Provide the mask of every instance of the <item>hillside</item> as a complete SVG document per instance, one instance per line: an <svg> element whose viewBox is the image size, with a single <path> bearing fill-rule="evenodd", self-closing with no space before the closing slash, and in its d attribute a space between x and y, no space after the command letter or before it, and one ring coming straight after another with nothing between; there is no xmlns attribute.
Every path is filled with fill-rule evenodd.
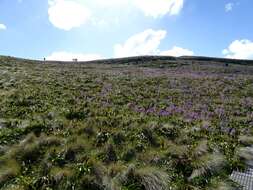
<svg viewBox="0 0 253 190"><path fill-rule="evenodd" d="M129 64L150 64L155 63L157 66L157 63L165 64L168 63L173 63L177 64L181 63L188 64L220 64L230 64L249 65L253 66L253 60L232 59L218 58L211 57L191 56L174 57L170 56L137 56L135 57L116 58L110 59L105 59L90 61L78 61L79 64ZM65 61L52 61L48 60L44 61L38 60L32 60L7 56L0 56L1 61L7 63L14 63L12 62L21 63L35 63L42 64L46 63L51 64L72 64L75 62Z"/></svg>
<svg viewBox="0 0 253 190"><path fill-rule="evenodd" d="M253 61L220 59L199 57L184 57L178 58L149 56L87 62L80 62L76 64L68 62L47 62L28 60L1 56L0 62L0 189L32 189L119 190L160 190L209 189L234 189L237 185L229 179L229 175L235 170L243 170L248 165L252 165L253 121Z"/></svg>

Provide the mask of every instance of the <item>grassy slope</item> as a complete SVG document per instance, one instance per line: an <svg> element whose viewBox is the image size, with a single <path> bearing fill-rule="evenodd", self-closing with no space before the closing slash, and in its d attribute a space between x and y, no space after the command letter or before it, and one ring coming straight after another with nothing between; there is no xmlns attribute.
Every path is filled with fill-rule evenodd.
<svg viewBox="0 0 253 190"><path fill-rule="evenodd" d="M207 64L203 65L164 65L164 68L157 68L155 64L146 65L107 65L101 64L63 65L51 64L41 65L30 63L16 63L12 61L0 61L0 187L4 189L120 189L128 190L133 189L153 190L158 189L215 189L222 188L232 189L233 183L227 179L232 169L244 167L241 157L248 158L243 147L252 144L253 96L253 66L244 66L234 65L228 66ZM244 150L245 155L239 151Z"/></svg>

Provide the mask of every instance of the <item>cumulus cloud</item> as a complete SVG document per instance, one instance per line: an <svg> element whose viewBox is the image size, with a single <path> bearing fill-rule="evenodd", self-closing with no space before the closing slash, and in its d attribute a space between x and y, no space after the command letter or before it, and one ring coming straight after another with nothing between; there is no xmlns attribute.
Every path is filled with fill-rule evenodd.
<svg viewBox="0 0 253 190"><path fill-rule="evenodd" d="M164 51L160 52L160 55L171 56L179 57L180 56L190 56L194 55L194 52L190 50L175 46L171 49L166 51Z"/></svg>
<svg viewBox="0 0 253 190"><path fill-rule="evenodd" d="M71 30L72 28L79 27L89 21L94 24L94 21L100 20L101 15L103 15L104 10L110 10L110 14L111 13L119 14L119 10L125 11L123 10L139 11L143 12L144 15L155 18L161 17L168 14L171 15L175 15L179 14L182 9L184 4L184 0L105 0L94 0L90 1L72 0L48 0L49 7L48 9L49 21L56 27L60 29L67 30ZM112 19L110 18L104 18L102 20ZM115 15L116 17L120 15Z"/></svg>
<svg viewBox="0 0 253 190"><path fill-rule="evenodd" d="M0 30L6 30L7 29L6 25L0 23Z"/></svg>
<svg viewBox="0 0 253 190"><path fill-rule="evenodd" d="M128 3L130 3L134 0L93 0L92 2L98 6L110 8L110 7L112 8L116 8L120 6L126 6L130 4Z"/></svg>
<svg viewBox="0 0 253 190"><path fill-rule="evenodd" d="M46 60L50 60L63 61L72 61L74 59L78 59L78 61L88 61L93 60L100 59L104 58L100 55L98 54L91 54L75 53L63 51L60 52L54 52L50 55L46 57Z"/></svg>
<svg viewBox="0 0 253 190"><path fill-rule="evenodd" d="M159 50L158 49L159 46L162 39L164 39L166 35L166 31L164 30L157 30L157 31L150 29L148 29L143 32L134 35L127 39L125 43L121 44L116 44L114 47L114 53L115 57L137 56L140 55L157 54Z"/></svg>
<svg viewBox="0 0 253 190"><path fill-rule="evenodd" d="M225 6L225 11L228 12L232 11L234 6L234 4L230 2L231 3L227 3Z"/></svg>
<svg viewBox="0 0 253 190"><path fill-rule="evenodd" d="M147 16L151 16L155 18L166 15L166 14L175 15L179 14L182 8L183 8L184 0L144 0L134 0L133 2L135 6L141 10Z"/></svg>
<svg viewBox="0 0 253 190"><path fill-rule="evenodd" d="M253 42L249 40L245 39L241 39L243 40L236 40L231 43L228 48L223 50L223 56L224 54L226 58L241 59L253 59Z"/></svg>
<svg viewBox="0 0 253 190"><path fill-rule="evenodd" d="M141 11L147 16L150 16L155 18L161 16L163 16L167 14L174 15L179 14L182 9L184 4L184 0L105 0L93 0L94 4L96 4L99 6L104 6L108 8L127 7L131 6L134 8L136 8Z"/></svg>
<svg viewBox="0 0 253 190"><path fill-rule="evenodd" d="M48 8L49 21L56 27L60 29L67 30L71 30L72 28L79 27L88 21L91 15L91 11L82 4L76 1L70 0L49 0L49 10Z"/></svg>
<svg viewBox="0 0 253 190"><path fill-rule="evenodd" d="M167 32L164 30L158 30L148 29L140 33L134 35L129 38L122 44L116 44L114 47L114 56L117 57L139 56L142 55L164 55L177 56L190 55L188 56L194 55L194 52L190 50L175 46L171 49L166 51L161 51L159 48L161 42L166 36Z"/></svg>

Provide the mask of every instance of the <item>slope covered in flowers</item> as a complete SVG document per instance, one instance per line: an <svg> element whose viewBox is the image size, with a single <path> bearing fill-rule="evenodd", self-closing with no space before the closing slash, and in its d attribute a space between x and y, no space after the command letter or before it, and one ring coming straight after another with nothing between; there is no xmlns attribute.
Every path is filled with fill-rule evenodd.
<svg viewBox="0 0 253 190"><path fill-rule="evenodd" d="M251 160L250 147L253 142L253 66L230 65L205 63L201 64L160 64L151 63L138 65L102 64L55 64L17 63L13 61L0 61L0 189L80 189L111 190L200 189L232 189L237 186L228 178L233 169L242 169Z"/></svg>

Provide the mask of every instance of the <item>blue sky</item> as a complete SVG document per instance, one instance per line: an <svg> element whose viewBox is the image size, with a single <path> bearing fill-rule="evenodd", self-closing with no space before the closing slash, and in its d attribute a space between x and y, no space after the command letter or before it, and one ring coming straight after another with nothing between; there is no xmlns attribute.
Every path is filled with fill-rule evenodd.
<svg viewBox="0 0 253 190"><path fill-rule="evenodd" d="M0 54L28 58L43 59L43 57L50 59L68 60L74 58L81 60L142 55L171 55L175 56L188 55L194 55L224 57L234 58L253 59L253 26L252 22L253 16L253 0L0 0Z"/></svg>

